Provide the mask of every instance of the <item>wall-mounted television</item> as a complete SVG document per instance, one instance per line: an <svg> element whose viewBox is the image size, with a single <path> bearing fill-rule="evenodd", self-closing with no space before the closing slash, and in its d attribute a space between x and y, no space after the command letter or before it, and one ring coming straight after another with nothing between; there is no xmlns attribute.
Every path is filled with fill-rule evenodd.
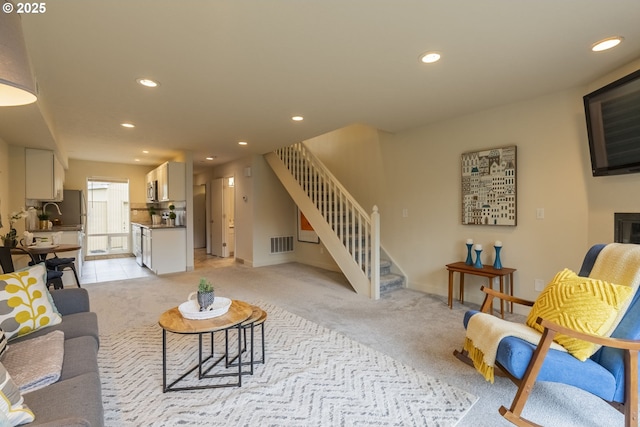
<svg viewBox="0 0 640 427"><path fill-rule="evenodd" d="M617 175L640 172L640 69L595 91L584 96L584 103L592 169L593 176Z"/></svg>

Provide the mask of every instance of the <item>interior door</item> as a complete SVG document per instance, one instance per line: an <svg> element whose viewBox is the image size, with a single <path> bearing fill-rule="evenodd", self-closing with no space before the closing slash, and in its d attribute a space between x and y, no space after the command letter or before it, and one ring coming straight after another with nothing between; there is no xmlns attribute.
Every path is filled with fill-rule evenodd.
<svg viewBox="0 0 640 427"><path fill-rule="evenodd" d="M211 254L216 256L223 257L225 252L224 247L224 180L221 178L212 180L211 191Z"/></svg>
<svg viewBox="0 0 640 427"><path fill-rule="evenodd" d="M194 248L202 248L206 247L206 198L205 194L206 188L204 185L195 185L193 188L193 224L194 244Z"/></svg>

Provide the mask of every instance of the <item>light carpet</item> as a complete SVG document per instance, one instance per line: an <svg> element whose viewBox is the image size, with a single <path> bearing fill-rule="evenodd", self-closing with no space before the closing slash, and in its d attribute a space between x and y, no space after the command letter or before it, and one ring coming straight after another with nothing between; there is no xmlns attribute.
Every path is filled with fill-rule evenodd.
<svg viewBox="0 0 640 427"><path fill-rule="evenodd" d="M270 304L258 303L269 315L265 324L266 362L255 366L254 375L244 375L240 387L162 393L162 332L158 324L131 328L121 333L102 336L99 355L106 426L198 426L203 425L252 426L453 426L458 422L477 400L476 396L428 376L381 353L333 331ZM167 333L168 365L167 380L172 382L197 361L197 336ZM216 350L223 348L224 333L216 333ZM179 386L217 380L199 380L194 379ZM259 338L256 344L256 357L260 343Z"/></svg>

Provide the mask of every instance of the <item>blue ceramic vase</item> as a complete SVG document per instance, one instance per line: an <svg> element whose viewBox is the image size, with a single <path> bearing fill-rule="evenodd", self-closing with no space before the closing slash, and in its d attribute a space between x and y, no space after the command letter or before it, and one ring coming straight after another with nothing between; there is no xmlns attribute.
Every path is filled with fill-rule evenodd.
<svg viewBox="0 0 640 427"><path fill-rule="evenodd" d="M500 254L502 247L500 246L494 246L496 254L495 255L495 260L493 266L494 269L502 269L502 266L500 258Z"/></svg>
<svg viewBox="0 0 640 427"><path fill-rule="evenodd" d="M473 265L472 252L473 243L469 244L469 243L466 244L467 248L467 257L465 263L467 265Z"/></svg>
<svg viewBox="0 0 640 427"><path fill-rule="evenodd" d="M481 255L482 249L478 250L479 249L474 249L476 253L476 260L474 266L476 268L483 268L483 266L481 262Z"/></svg>

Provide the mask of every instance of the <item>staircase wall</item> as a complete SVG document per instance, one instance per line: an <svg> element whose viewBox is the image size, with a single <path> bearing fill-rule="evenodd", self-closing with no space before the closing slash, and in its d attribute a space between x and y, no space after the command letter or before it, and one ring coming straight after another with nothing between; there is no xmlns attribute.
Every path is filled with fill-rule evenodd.
<svg viewBox="0 0 640 427"><path fill-rule="evenodd" d="M368 212L372 207L380 202L381 196L387 192L384 165L380 149L380 139L385 133L371 127L360 124L354 124L305 141L305 145L322 161L331 172Z"/></svg>

